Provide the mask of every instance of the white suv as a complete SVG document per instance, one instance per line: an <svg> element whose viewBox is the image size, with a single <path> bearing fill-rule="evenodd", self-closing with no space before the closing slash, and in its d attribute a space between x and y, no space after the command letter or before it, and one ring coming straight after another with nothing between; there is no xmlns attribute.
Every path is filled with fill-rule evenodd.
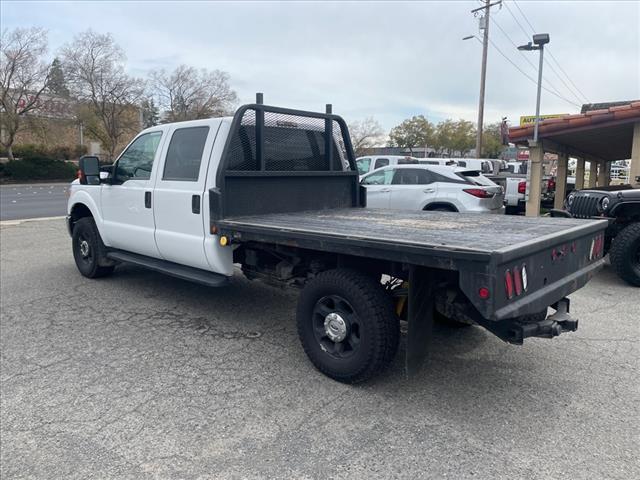
<svg viewBox="0 0 640 480"><path fill-rule="evenodd" d="M503 214L504 210L503 204L504 198L503 189L477 171L458 167L419 165L396 165L375 170L362 178L361 183L367 190L367 206L373 208L386 208L404 210L433 210L459 212L470 212Z"/></svg>

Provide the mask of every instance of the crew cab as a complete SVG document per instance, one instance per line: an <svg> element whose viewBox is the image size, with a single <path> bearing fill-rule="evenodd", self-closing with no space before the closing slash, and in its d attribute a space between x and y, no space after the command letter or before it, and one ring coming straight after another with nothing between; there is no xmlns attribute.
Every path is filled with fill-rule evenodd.
<svg viewBox="0 0 640 480"><path fill-rule="evenodd" d="M405 365L409 374L418 370L428 350L434 316L462 324L478 324L509 343L520 344L528 337L550 338L577 328L577 321L570 316L568 295L585 284L603 264L602 251L593 246L607 228L604 221L545 218L527 218L426 211L404 212L366 207L366 190L362 189L345 120L331 112L317 113L263 105L259 94L257 103L240 107L232 118L218 118L161 125L141 131L112 165L101 170L96 157L81 158L79 178L71 184L67 219L75 262L81 274L91 279L111 274L119 263L130 263L214 287L231 288L236 264L247 278L301 290L295 317L299 338L308 357L317 369L340 382L356 383L373 377L392 361L398 351L401 319L408 325Z"/></svg>

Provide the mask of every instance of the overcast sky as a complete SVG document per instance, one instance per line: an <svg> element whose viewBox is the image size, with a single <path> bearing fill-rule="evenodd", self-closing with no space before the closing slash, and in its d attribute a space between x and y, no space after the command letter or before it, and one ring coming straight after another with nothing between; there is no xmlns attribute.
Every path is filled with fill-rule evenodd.
<svg viewBox="0 0 640 480"><path fill-rule="evenodd" d="M49 31L50 55L76 34L88 28L111 33L128 54L127 68L132 75L143 76L152 68L173 68L180 64L227 71L242 103L252 102L256 91L265 92L265 103L315 110L324 109L324 103L333 103L334 111L350 121L373 115L387 130L409 116L423 114L434 123L448 117L476 120L482 45L475 39L461 41L464 36L478 34L478 20L469 11L480 5L480 1L416 2L165 2L155 1L131 2L15 2L4 0L0 3L2 28L41 26ZM505 55L532 78L536 78L537 52L518 52L508 38L518 45L527 42L530 26L551 36L550 51L581 92L572 93L546 63L543 73L548 85L574 104L582 104L583 93L590 102L640 99L640 1L520 1L507 0L505 8L492 8L491 40ZM521 114L534 114L536 85L522 74L491 45L488 63L485 122L497 121L505 115L514 125ZM545 91L542 98L542 113L572 113L580 108ZM550 58L551 65L562 76L562 72Z"/></svg>

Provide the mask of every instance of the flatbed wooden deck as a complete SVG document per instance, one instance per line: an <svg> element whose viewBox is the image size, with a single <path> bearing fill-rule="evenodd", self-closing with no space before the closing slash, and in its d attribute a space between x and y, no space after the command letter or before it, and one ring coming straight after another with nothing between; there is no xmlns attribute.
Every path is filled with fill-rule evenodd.
<svg viewBox="0 0 640 480"><path fill-rule="evenodd" d="M563 218L514 216L487 214L471 214L421 211L417 212L362 208L339 209L270 214L229 218L216 222L223 232L241 239L267 241L271 238L278 240L274 243L298 244L298 240L313 240L324 243L334 241L344 244L386 246L407 251L417 249L440 256L454 252L463 257L480 260L492 255L507 256L512 253L524 254L530 245L537 250L572 238L576 238L602 229L605 222Z"/></svg>

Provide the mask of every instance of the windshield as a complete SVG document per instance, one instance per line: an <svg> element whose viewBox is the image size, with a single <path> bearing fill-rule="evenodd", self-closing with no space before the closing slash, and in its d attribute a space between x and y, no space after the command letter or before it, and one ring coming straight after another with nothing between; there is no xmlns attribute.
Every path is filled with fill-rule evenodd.
<svg viewBox="0 0 640 480"><path fill-rule="evenodd" d="M370 168L371 162L371 158L361 158L356 161L356 162L359 175L362 175L368 172Z"/></svg>

